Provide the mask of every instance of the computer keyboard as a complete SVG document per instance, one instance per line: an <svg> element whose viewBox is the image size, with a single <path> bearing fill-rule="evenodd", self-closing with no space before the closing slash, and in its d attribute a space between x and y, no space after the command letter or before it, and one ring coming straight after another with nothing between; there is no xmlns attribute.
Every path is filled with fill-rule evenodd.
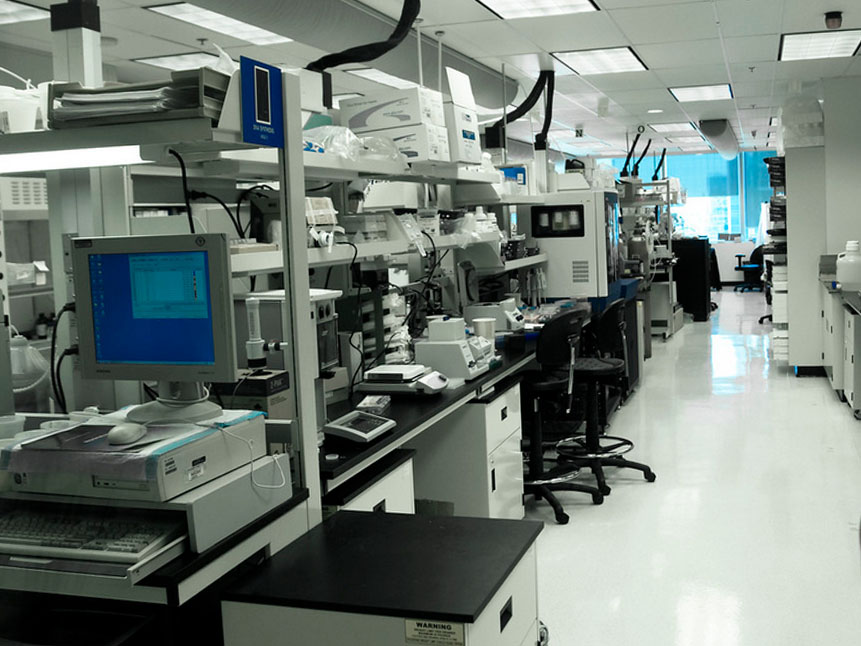
<svg viewBox="0 0 861 646"><path fill-rule="evenodd" d="M52 510L26 509L0 510L0 553L36 557L136 564L180 535L182 523L147 517L141 514L123 513L109 515L93 511L76 511L72 508L62 512Z"/></svg>

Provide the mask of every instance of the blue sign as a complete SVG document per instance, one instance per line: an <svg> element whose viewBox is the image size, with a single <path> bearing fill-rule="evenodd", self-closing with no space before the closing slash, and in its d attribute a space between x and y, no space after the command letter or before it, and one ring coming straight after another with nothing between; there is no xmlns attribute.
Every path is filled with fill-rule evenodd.
<svg viewBox="0 0 861 646"><path fill-rule="evenodd" d="M274 147L284 147L284 111L282 85L282 73L280 69L242 56L240 62L241 86L241 117L243 142Z"/></svg>

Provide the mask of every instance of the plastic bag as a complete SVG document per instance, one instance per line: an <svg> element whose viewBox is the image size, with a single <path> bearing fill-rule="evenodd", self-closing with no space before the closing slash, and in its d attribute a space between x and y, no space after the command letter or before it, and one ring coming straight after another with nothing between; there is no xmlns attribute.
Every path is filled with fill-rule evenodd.
<svg viewBox="0 0 861 646"><path fill-rule="evenodd" d="M339 126L321 126L303 131L303 137L305 141L305 149L309 151L309 144L312 151L336 155L342 158L357 161L362 151L362 144L357 136L347 128Z"/></svg>
<svg viewBox="0 0 861 646"><path fill-rule="evenodd" d="M400 163L405 171L408 167L406 157L398 150L393 141L389 138L371 135L360 138L362 149L361 154L364 159L376 159Z"/></svg>

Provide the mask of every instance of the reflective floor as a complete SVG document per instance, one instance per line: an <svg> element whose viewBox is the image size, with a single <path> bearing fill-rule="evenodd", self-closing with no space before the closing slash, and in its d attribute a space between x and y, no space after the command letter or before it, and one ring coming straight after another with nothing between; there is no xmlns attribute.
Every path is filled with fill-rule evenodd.
<svg viewBox="0 0 861 646"><path fill-rule="evenodd" d="M610 472L608 482L614 491L601 506L592 506L587 495L563 492L560 497L572 519L567 526L557 526L547 504L530 505L527 517L548 521L539 541L539 614L549 628L551 646L768 646L861 645L861 560L859 556L858 520L861 515L861 425L835 397L825 378L798 378L768 359L768 327L756 323L765 308L763 295L726 292L713 294L721 306L709 323L690 323L666 344L656 339L641 388L614 418L611 432L632 438L638 446L628 457L651 464L658 480L650 485L633 473Z"/></svg>

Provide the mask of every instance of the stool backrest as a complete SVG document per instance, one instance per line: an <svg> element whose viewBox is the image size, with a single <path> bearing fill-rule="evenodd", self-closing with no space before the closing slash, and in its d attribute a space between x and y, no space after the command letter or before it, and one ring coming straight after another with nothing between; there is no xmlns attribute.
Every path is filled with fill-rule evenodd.
<svg viewBox="0 0 861 646"><path fill-rule="evenodd" d="M617 299L609 304L595 324L595 334L599 352L616 356L623 352L626 326L625 315L625 299Z"/></svg>
<svg viewBox="0 0 861 646"><path fill-rule="evenodd" d="M536 358L542 368L556 368L569 365L571 361L571 348L578 348L584 315L583 311L570 311L556 315L541 328L537 341Z"/></svg>

